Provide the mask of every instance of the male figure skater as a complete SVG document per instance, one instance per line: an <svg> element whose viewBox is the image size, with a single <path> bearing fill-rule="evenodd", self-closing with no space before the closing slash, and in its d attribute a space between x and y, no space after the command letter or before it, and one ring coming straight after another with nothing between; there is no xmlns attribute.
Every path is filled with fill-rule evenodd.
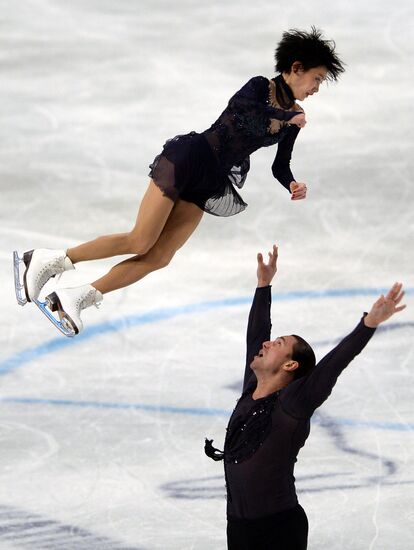
<svg viewBox="0 0 414 550"><path fill-rule="evenodd" d="M274 246L269 255L269 263L265 263L261 254L257 255L258 265L257 272L258 284L249 316L247 335L247 352L243 392L229 421L223 453L214 448L211 440L206 440L206 454L216 460L224 459L225 476L227 487L227 530L228 550L303 550L307 549L308 523L306 514L298 502L295 490L294 467L299 450L304 444L310 432L310 419L315 410L328 398L341 372L363 349L373 335L378 325L406 307L400 304L404 294L401 283L395 283L385 297L381 296L359 322L354 330L316 365L314 352L306 341L295 335L280 336L274 340L270 340L271 322L270 314L271 298L271 282L277 270L278 248Z"/></svg>

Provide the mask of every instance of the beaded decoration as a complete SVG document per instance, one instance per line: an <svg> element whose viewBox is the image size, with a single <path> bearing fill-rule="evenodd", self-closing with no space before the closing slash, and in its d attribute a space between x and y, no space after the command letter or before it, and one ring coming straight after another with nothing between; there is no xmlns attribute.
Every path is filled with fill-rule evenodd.
<svg viewBox="0 0 414 550"><path fill-rule="evenodd" d="M232 463L236 464L244 461L248 459L262 446L270 432L272 427L272 414L276 402L278 398L279 391L254 404L247 414L240 418L234 421L230 420L229 427L227 430L223 452L213 447L213 440L206 440L205 445L205 451L207 455L214 460L224 460L225 463Z"/></svg>
<svg viewBox="0 0 414 550"><path fill-rule="evenodd" d="M277 95L276 83L272 78L269 82L269 97L268 101L270 106L274 108L284 109L291 111L304 112L302 108L295 102L290 101L288 97L278 98ZM268 133L273 134L280 132L280 130L289 124L288 122L279 120L272 117L269 122ZM283 89L281 86L281 93Z"/></svg>

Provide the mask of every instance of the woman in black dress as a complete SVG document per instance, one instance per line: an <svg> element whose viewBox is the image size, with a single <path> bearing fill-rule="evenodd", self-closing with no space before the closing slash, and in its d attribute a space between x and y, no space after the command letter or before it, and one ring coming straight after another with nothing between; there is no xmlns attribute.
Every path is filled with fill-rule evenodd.
<svg viewBox="0 0 414 550"><path fill-rule="evenodd" d="M72 268L75 263L126 254L136 255L116 265L104 276L90 285L68 289L60 289L46 298L46 307L57 312L71 333L82 331L81 310L101 300L103 294L134 283L153 271L166 266L195 230L205 212L219 216L231 216L244 210L246 205L236 189L242 187L249 171L249 155L261 147L279 144L272 168L273 174L290 193L292 201L306 198L307 186L295 180L290 169L290 160L295 140L300 130L306 123L305 114L297 103L318 92L323 81L336 79L345 70L331 41L324 40L320 31L312 27L310 32L291 30L284 33L275 53L277 77L270 79L260 76L252 78L231 98L225 110L209 129L201 133L192 132L169 140L151 165L150 182L141 203L135 225L130 232L101 237L67 250L54 251L42 249L26 252L23 257L25 268L20 302L33 301L39 305L38 297L42 287L50 277Z"/></svg>

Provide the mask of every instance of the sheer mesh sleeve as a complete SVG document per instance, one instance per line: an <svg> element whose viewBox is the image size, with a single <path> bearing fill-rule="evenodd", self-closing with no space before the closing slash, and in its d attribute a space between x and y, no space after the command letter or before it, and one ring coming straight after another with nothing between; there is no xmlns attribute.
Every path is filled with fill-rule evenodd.
<svg viewBox="0 0 414 550"><path fill-rule="evenodd" d="M245 181L249 168L249 156L256 150L264 146L279 145L272 169L274 176L288 189L290 184L294 177L290 169L290 162L294 143L299 131L297 126L288 124L288 121L303 110L295 103L293 93L281 77L270 80L262 76L257 76L252 78L237 92L230 99L227 107L213 125L204 134L227 178L231 184L241 188Z"/></svg>
<svg viewBox="0 0 414 550"><path fill-rule="evenodd" d="M242 127L254 135L266 134L269 126L269 119L274 118L278 120L287 122L299 113L295 111L290 111L270 106L268 103L269 97L269 80L262 76L258 76L251 79L230 99L228 107L236 118Z"/></svg>

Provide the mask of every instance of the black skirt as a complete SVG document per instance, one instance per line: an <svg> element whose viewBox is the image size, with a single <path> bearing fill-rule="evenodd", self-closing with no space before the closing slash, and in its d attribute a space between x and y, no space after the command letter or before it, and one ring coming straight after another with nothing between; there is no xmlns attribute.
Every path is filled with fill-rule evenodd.
<svg viewBox="0 0 414 550"><path fill-rule="evenodd" d="M235 189L227 172L222 170L211 148L203 134L192 132L184 135L179 135L167 141L164 145L162 153L158 155L150 166L150 171L149 175L157 186L162 190L164 195L175 201L179 199L194 203L206 212L218 216L231 216L244 210L247 205Z"/></svg>

